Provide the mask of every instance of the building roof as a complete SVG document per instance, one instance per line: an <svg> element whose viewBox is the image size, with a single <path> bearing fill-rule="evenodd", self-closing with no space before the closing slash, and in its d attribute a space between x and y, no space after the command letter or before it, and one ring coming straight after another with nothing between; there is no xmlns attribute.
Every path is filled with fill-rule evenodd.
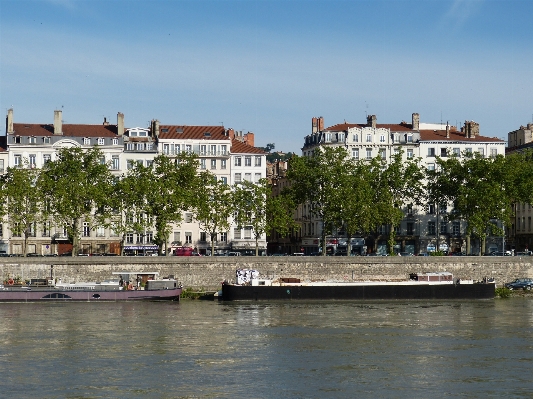
<svg viewBox="0 0 533 399"><path fill-rule="evenodd" d="M251 154L264 155L267 153L261 149L249 145L242 142L238 140L233 139L232 142L231 153L234 154Z"/></svg>
<svg viewBox="0 0 533 399"><path fill-rule="evenodd" d="M185 139L208 140L231 140L226 134L225 128L222 126L207 126L165 125L159 125L159 139Z"/></svg>
<svg viewBox="0 0 533 399"><path fill-rule="evenodd" d="M94 125L72 124L62 124L62 135L57 135L55 136L72 137L117 137L117 125ZM13 123L14 136L54 136L54 124L35 124Z"/></svg>
<svg viewBox="0 0 533 399"><path fill-rule="evenodd" d="M493 142L504 143L505 141L501 139L496 138L492 138L478 135L470 138L466 137L464 132L458 131L454 128L455 129L450 129L449 138L446 137L446 130L420 130L420 141L450 141L477 142Z"/></svg>

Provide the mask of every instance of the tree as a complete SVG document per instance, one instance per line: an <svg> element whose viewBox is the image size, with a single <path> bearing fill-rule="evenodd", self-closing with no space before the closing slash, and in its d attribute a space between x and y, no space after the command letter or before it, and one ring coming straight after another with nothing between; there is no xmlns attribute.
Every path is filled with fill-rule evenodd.
<svg viewBox="0 0 533 399"><path fill-rule="evenodd" d="M453 209L449 218L466 221L467 250L470 254L470 238L475 235L480 238L481 246L480 256L485 250L485 241L488 234L503 235L504 231L496 222L501 221L505 224L509 224L512 213L512 205L518 195L517 190L510 185L513 179L509 175L509 164L502 155L487 158L478 153L464 153L462 161L459 157L437 158L437 169L428 173L431 186L429 199L438 203L445 201L453 203Z"/></svg>
<svg viewBox="0 0 533 399"><path fill-rule="evenodd" d="M138 179L146 184L144 189L146 197L144 206L140 204L140 209L144 207L147 219L152 219L156 230L154 241L159 247L159 254L164 249L168 254L167 242L171 232L173 223L179 225L183 219L182 213L194 207L194 194L200 185L197 174L198 162L197 155L183 153L176 159L172 159L165 155L161 155L155 158L152 166L144 167L138 166L135 173Z"/></svg>
<svg viewBox="0 0 533 399"><path fill-rule="evenodd" d="M0 184L0 217L8 217L13 237L22 236L24 237L22 252L26 257L28 237L36 231L37 224L42 220L41 207L43 202L36 186L38 175L38 170L29 168L26 161L23 167L8 168L6 174L1 177Z"/></svg>
<svg viewBox="0 0 533 399"><path fill-rule="evenodd" d="M85 152L79 148L64 148L59 151L55 160L45 163L39 176L38 183L40 195L47 200L42 214L46 217L51 216L55 225L65 229L73 245L72 255L76 257L79 252L79 244L83 231L83 223L88 223L89 228L99 225L104 225L109 217L109 202L113 186L113 177L107 165L101 162L102 158L102 153L96 146Z"/></svg>
<svg viewBox="0 0 533 399"><path fill-rule="evenodd" d="M213 256L217 233L229 230L230 226L229 220L233 213L233 196L229 185L220 180L216 181L216 177L211 172L206 171L199 174L199 184L195 191L194 205L195 217L202 229L210 235L211 245L211 256Z"/></svg>
<svg viewBox="0 0 533 399"><path fill-rule="evenodd" d="M353 163L344 148L338 147L334 148L327 147L316 150L312 156L306 157L295 157L291 159L290 166L286 172L291 184L290 188L295 202L299 204L309 203L312 214L320 219L322 223L321 242L323 255L326 255L326 235L332 233L333 228L337 227L342 219L341 213L343 200L341 187L345 186L347 177L353 167Z"/></svg>
<svg viewBox="0 0 533 399"><path fill-rule="evenodd" d="M289 191L283 191L280 195L274 196L269 193L266 199L266 206L267 224L264 231L271 233L276 232L281 236L286 237L291 230L297 226L297 224L293 217L294 211L297 207Z"/></svg>
<svg viewBox="0 0 533 399"><path fill-rule="evenodd" d="M257 183L243 181L234 187L234 196L233 196L235 211L235 221L238 226L251 226L252 228L255 240L255 255L259 256L259 239L266 231L268 223L266 201L271 190L266 179L262 179Z"/></svg>
<svg viewBox="0 0 533 399"><path fill-rule="evenodd" d="M385 160L381 160L382 165L380 169L381 170L375 183L378 190L378 207L381 211L380 219L386 224L390 225L390 230L388 243L389 249L389 253L393 255L393 250L395 242L395 227L397 227L403 218L402 208L405 204L409 203L421 205L424 199L425 189L424 181L425 175L424 170L420 164L420 159L403 159L403 150L394 154L391 158L391 162L387 164Z"/></svg>

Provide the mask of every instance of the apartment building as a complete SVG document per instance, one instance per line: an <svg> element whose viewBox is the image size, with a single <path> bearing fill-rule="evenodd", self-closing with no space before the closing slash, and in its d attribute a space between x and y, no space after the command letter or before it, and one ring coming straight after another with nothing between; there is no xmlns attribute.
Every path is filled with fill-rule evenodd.
<svg viewBox="0 0 533 399"><path fill-rule="evenodd" d="M342 123L325 128L323 117L312 118L312 133L305 137L302 152L303 156L310 156L319 146L339 146L345 148L352 158L358 160L369 160L378 156L389 162L397 152L403 151L403 160L421 158L422 165L429 169L435 169L436 165L435 161L436 157L461 156L466 152L476 151L486 156L505 155L505 142L499 139L480 136L479 125L472 121L466 121L461 130L446 124L421 123L419 113L413 113L410 123L403 121L397 124L378 124L376 115L368 115L366 124ZM396 229L396 243L393 251L411 253L428 252L439 250L445 251L466 252L465 223L460 221L446 221L444 216L450 211L450 204L429 204L423 207L418 207L414 204L404 204L404 218ZM338 231L328 238L328 250L334 252L342 248L349 247L352 253L362 254L368 251L386 254L390 226L378 226L377 235L353 238L351 243L347 243L342 231ZM319 239L322 229L321 223L310 215L304 205L298 212L297 219L301 225L300 245L304 248L306 253L319 251ZM487 241L487 248L498 251L501 246L501 238L491 237ZM479 249L479 243L473 243L474 247L473 252Z"/></svg>

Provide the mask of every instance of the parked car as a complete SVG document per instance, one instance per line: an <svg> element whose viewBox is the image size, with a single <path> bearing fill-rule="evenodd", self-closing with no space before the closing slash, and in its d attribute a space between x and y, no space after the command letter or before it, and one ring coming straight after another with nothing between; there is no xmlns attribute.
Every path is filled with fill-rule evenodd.
<svg viewBox="0 0 533 399"><path fill-rule="evenodd" d="M512 282L508 283L505 284L505 287L511 290L520 289L526 290L530 290L533 286L533 279L529 278L519 278Z"/></svg>
<svg viewBox="0 0 533 399"><path fill-rule="evenodd" d="M510 256L512 255L511 251L496 251L491 253L491 256Z"/></svg>
<svg viewBox="0 0 533 399"><path fill-rule="evenodd" d="M241 253L239 252L230 252L229 251L228 256L241 256Z"/></svg>
<svg viewBox="0 0 533 399"><path fill-rule="evenodd" d="M413 253L407 252L402 252L398 253L398 255L403 257L406 256L414 256Z"/></svg>

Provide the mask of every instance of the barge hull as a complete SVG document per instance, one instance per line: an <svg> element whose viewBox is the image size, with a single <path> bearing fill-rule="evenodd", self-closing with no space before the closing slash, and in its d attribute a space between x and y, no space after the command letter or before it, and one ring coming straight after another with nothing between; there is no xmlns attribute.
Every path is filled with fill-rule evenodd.
<svg viewBox="0 0 533 399"><path fill-rule="evenodd" d="M226 301L245 300L385 300L408 299L416 300L423 299L492 299L495 295L495 283L484 283L482 284L455 284L429 285L423 284L401 285L376 285L342 286L338 285L326 286L285 285L277 286L259 286L222 284L222 299Z"/></svg>
<svg viewBox="0 0 533 399"><path fill-rule="evenodd" d="M49 290L21 290L11 289L0 291L0 302L27 302L50 301L58 301L69 302L76 301L81 302L120 301L132 301L147 300L151 301L164 300L179 300L182 288L176 288L174 289L152 290L136 290L126 291L120 290L98 291L91 290L83 291Z"/></svg>

